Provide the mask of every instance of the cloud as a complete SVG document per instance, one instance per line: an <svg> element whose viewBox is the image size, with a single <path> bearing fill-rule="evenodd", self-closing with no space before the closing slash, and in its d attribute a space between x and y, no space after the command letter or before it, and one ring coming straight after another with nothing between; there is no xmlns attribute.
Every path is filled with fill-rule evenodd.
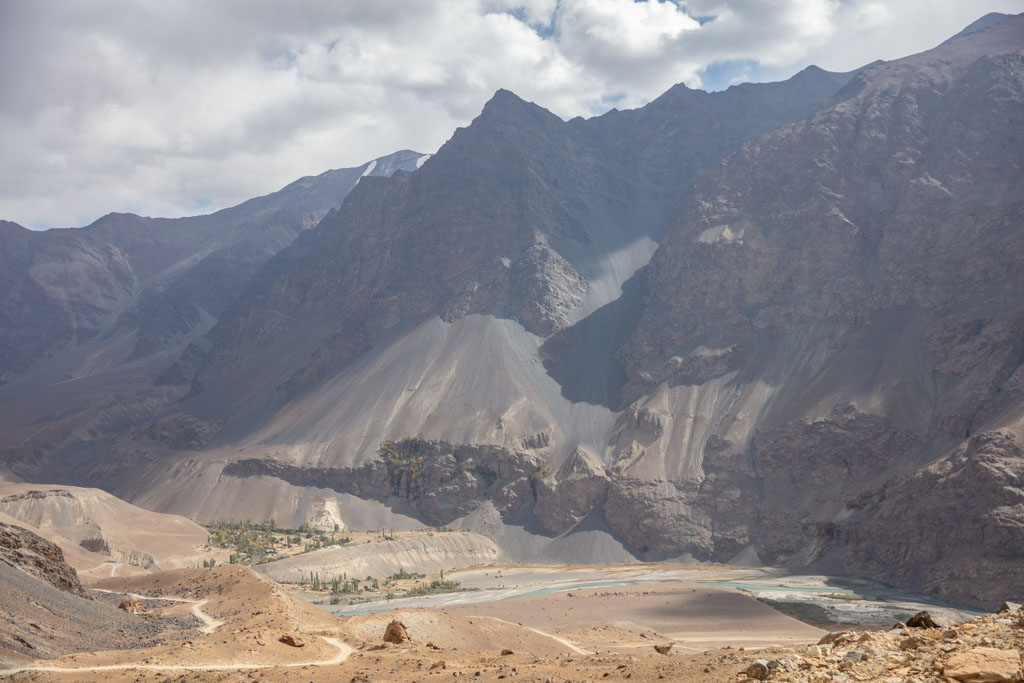
<svg viewBox="0 0 1024 683"><path fill-rule="evenodd" d="M879 57L890 58L928 48L987 11L1012 11L1016 0L987 0L986 4L916 0L521 0L381 0L366 3L307 0L156 1L0 0L0 216L33 227L84 225L110 210L174 216L226 206L276 189L298 177L334 167L353 166L403 147L432 153L458 126L467 124L497 88L508 88L564 117L599 114L612 103L621 108L642 105L677 82L719 89L742 77L757 80L784 78L812 62L827 68L850 69Z"/></svg>

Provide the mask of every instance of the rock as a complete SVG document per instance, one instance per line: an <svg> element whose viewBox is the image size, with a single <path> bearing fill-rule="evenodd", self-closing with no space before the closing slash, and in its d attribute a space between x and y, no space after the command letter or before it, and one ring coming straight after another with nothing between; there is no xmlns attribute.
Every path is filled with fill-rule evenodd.
<svg viewBox="0 0 1024 683"><path fill-rule="evenodd" d="M502 656L506 656L513 655L514 651L510 649L504 649L500 652Z"/></svg>
<svg viewBox="0 0 1024 683"><path fill-rule="evenodd" d="M934 621L929 612L923 611L916 614L907 621L907 627L914 628L938 628L938 624Z"/></svg>
<svg viewBox="0 0 1024 683"><path fill-rule="evenodd" d="M743 672L748 678L759 680L767 680L769 673L768 661L764 660L756 660L746 668Z"/></svg>
<svg viewBox="0 0 1024 683"><path fill-rule="evenodd" d="M672 648L675 643L663 643L654 645L654 648L657 653L664 655L668 655Z"/></svg>
<svg viewBox="0 0 1024 683"><path fill-rule="evenodd" d="M21 527L0 522L0 561L25 572L52 585L58 589L83 598L91 599L80 582L76 570L65 561L64 553L58 546L28 530Z"/></svg>
<svg viewBox="0 0 1024 683"><path fill-rule="evenodd" d="M1004 650L988 647L978 647L965 652L953 655L945 664L944 675L949 678L968 683L999 683L1017 680L1021 669L1021 656L1017 650Z"/></svg>
<svg viewBox="0 0 1024 683"><path fill-rule="evenodd" d="M819 639L818 645L822 645L835 643L849 635L849 632L845 631L841 631L837 632L831 632L826 634Z"/></svg>
<svg viewBox="0 0 1024 683"><path fill-rule="evenodd" d="M293 647L304 647L305 643L301 638L294 634L283 634L278 641Z"/></svg>
<svg viewBox="0 0 1024 683"><path fill-rule="evenodd" d="M562 533L577 523L605 499L609 479L599 458L578 446L554 476L540 479L536 483L536 500L535 511L540 522L552 533Z"/></svg>
<svg viewBox="0 0 1024 683"><path fill-rule="evenodd" d="M392 620L386 628L383 640L386 642L397 644L410 640L410 637L404 625L397 620Z"/></svg>
<svg viewBox="0 0 1024 683"><path fill-rule="evenodd" d="M911 636L900 640L900 650L910 650L917 649L927 644L927 639L916 636Z"/></svg>
<svg viewBox="0 0 1024 683"><path fill-rule="evenodd" d="M998 611L999 613L1012 612L1016 612L1020 611L1022 607L1022 603L1011 602L1007 601L1002 604Z"/></svg>
<svg viewBox="0 0 1024 683"><path fill-rule="evenodd" d="M131 614L138 614L142 609L142 603L135 599L130 599L119 604L119 608Z"/></svg>
<svg viewBox="0 0 1024 683"><path fill-rule="evenodd" d="M429 670L445 669L447 668L445 660L440 660L433 663L429 668Z"/></svg>

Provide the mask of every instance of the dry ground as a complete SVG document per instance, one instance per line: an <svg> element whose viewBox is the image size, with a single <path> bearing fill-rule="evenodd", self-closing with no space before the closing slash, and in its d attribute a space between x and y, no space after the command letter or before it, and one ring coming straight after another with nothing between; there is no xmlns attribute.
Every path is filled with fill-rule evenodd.
<svg viewBox="0 0 1024 683"><path fill-rule="evenodd" d="M68 672L32 670L12 674L12 680L108 681L227 680L342 681L383 680L403 682L469 677L474 680L571 681L618 680L720 681L733 676L755 653L738 649L701 649L694 639L702 632L715 634L734 627L759 642L769 642L774 631L782 639L817 640L818 631L780 615L741 594L681 582L633 588L589 589L440 610L409 610L336 619L290 594L279 585L243 567L228 566L211 569L188 569L100 581L99 588L149 598L141 601L142 615L189 626L166 634L161 645L138 649L86 652L38 662L30 666L68 668ZM393 617L405 622L413 641L400 645L385 645L380 641L385 626ZM657 655L652 645L683 637L669 655ZM289 632L304 640L304 647L291 647L278 639Z"/></svg>

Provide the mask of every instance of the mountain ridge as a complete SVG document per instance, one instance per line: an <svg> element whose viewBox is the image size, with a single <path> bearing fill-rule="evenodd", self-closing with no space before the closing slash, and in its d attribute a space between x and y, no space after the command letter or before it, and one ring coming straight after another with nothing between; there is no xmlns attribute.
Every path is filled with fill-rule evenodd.
<svg viewBox="0 0 1024 683"><path fill-rule="evenodd" d="M1024 14L970 31L923 53L838 75L810 67L788 81L704 93L677 86L641 109L567 121L500 89L470 125L461 129L417 171L360 179L344 203L251 270L251 277L197 331L145 405L115 398L96 415L70 416L36 435L17 419L26 444L5 460L17 477L64 471L145 506L211 520L227 512L300 524L293 500L331 498L347 523L404 528L437 522L485 533L508 559L746 561L868 575L962 602L989 605L1020 575L1019 560L1004 548L1023 544L1018 506L1024 438L1024 311L1020 306L1024 178L1021 174ZM414 462L437 490L392 489ZM958 559L943 536L971 550ZM97 254L118 265L123 253ZM968 518L943 503L955 499Z"/></svg>

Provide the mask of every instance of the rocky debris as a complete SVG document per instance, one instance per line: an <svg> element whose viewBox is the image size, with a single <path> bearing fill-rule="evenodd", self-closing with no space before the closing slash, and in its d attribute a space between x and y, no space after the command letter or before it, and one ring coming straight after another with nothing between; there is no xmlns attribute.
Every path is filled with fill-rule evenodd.
<svg viewBox="0 0 1024 683"><path fill-rule="evenodd" d="M661 644L656 644L653 646L655 651L659 654L664 655L668 655L673 647L674 643L663 643Z"/></svg>
<svg viewBox="0 0 1024 683"><path fill-rule="evenodd" d="M384 642L389 643L399 644L411 640L404 624L397 620L392 620L387 626L383 638Z"/></svg>
<svg viewBox="0 0 1024 683"><path fill-rule="evenodd" d="M476 446L451 444L447 442L408 438L382 444L379 453L381 459L350 468L322 468L291 465L268 459L247 459L231 463L222 470L224 475L240 477L257 476L272 476L297 486L312 486L384 501L398 496L407 499L429 524L437 526L447 524L475 510L486 501L491 500L502 515L510 515L531 500L537 472L541 471L542 459L538 454L485 445Z"/></svg>
<svg viewBox="0 0 1024 683"><path fill-rule="evenodd" d="M909 628L938 628L939 626L927 611L921 611L914 615L906 621L906 626Z"/></svg>
<svg viewBox="0 0 1024 683"><path fill-rule="evenodd" d="M831 680L864 681L891 683L938 681L959 681L963 683L992 683L1024 680L1021 653L1024 649L1024 629L1016 624L1015 619L1024 615L1019 609L973 618L959 625L942 628L924 626L895 628L888 631L845 631L826 634L817 645L808 646L798 655L755 661L739 673L739 678L794 683L814 683Z"/></svg>
<svg viewBox="0 0 1024 683"><path fill-rule="evenodd" d="M119 609L123 610L131 614L137 614L141 612L143 608L142 603L135 599L130 599L126 601L123 601L118 605Z"/></svg>
<svg viewBox="0 0 1024 683"><path fill-rule="evenodd" d="M298 648L304 647L306 642L297 635L290 633L279 636L279 641L287 645Z"/></svg>
<svg viewBox="0 0 1024 683"><path fill-rule="evenodd" d="M90 597L79 580L76 570L66 563L63 552L58 546L23 528L0 522L0 561L49 583L60 590L85 598Z"/></svg>
<svg viewBox="0 0 1024 683"><path fill-rule="evenodd" d="M442 669L447 669L447 665L444 660L436 661L430 665L429 670L433 671L434 670Z"/></svg>

